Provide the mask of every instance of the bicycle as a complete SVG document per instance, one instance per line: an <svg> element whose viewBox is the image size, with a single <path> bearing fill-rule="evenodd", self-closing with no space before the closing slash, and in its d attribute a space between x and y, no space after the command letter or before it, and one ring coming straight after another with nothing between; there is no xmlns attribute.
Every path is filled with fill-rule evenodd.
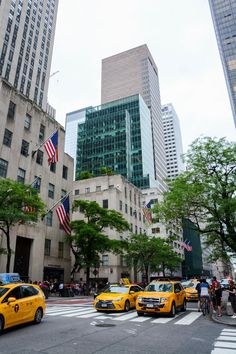
<svg viewBox="0 0 236 354"><path fill-rule="evenodd" d="M209 297L205 296L202 296L200 302L201 302L200 305L201 310L203 314L203 316L205 316L207 312L208 314L210 313L209 302Z"/></svg>

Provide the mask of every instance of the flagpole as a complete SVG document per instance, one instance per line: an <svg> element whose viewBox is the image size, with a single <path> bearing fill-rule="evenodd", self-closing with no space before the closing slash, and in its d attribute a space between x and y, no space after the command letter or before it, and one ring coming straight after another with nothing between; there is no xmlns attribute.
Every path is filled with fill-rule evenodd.
<svg viewBox="0 0 236 354"><path fill-rule="evenodd" d="M54 135L56 131L59 131L59 128L57 128L44 142L40 144L38 148L36 150L32 151L32 157L34 157L34 156L39 149Z"/></svg>
<svg viewBox="0 0 236 354"><path fill-rule="evenodd" d="M47 209L47 212L42 215L41 220L43 220L46 215L55 208L55 206L61 202L63 200L70 194L71 194L73 190L69 191L66 195L61 198L55 203L54 204L48 211Z"/></svg>

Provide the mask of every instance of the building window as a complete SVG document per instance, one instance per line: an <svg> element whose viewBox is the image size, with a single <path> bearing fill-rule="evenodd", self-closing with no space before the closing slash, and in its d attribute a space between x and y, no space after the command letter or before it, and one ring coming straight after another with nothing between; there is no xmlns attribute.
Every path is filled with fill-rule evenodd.
<svg viewBox="0 0 236 354"><path fill-rule="evenodd" d="M24 169L18 168L17 181L24 184L25 180L25 176L26 172Z"/></svg>
<svg viewBox="0 0 236 354"><path fill-rule="evenodd" d="M7 174L8 162L0 158L0 177L6 178L7 176Z"/></svg>
<svg viewBox="0 0 236 354"><path fill-rule="evenodd" d="M106 200L103 200L103 208L106 208L107 210L108 206L108 199L104 199Z"/></svg>
<svg viewBox="0 0 236 354"><path fill-rule="evenodd" d="M49 183L48 192L48 197L52 199L54 199L54 195L55 187L53 184Z"/></svg>
<svg viewBox="0 0 236 354"><path fill-rule="evenodd" d="M28 155L29 147L29 143L27 141L23 140L22 141L21 150L21 154L25 156L26 157L28 157L29 153Z"/></svg>
<svg viewBox="0 0 236 354"><path fill-rule="evenodd" d="M160 233L160 228L158 227L154 228L152 228L152 234Z"/></svg>
<svg viewBox="0 0 236 354"><path fill-rule="evenodd" d="M67 191L63 189L61 191L61 198L65 197L67 193Z"/></svg>
<svg viewBox="0 0 236 354"><path fill-rule="evenodd" d="M129 198L131 202L132 200L132 191L130 189L129 194Z"/></svg>
<svg viewBox="0 0 236 354"><path fill-rule="evenodd" d="M35 179L33 184L32 187L37 190L38 193L40 193L41 183L41 178L37 176L35 176Z"/></svg>
<svg viewBox="0 0 236 354"><path fill-rule="evenodd" d="M90 193L90 187L86 187L85 189L85 193Z"/></svg>
<svg viewBox="0 0 236 354"><path fill-rule="evenodd" d="M50 166L50 171L54 173L56 172L56 163L51 163Z"/></svg>
<svg viewBox="0 0 236 354"><path fill-rule="evenodd" d="M64 248L64 243L63 242L59 242L58 245L58 258L63 258Z"/></svg>
<svg viewBox="0 0 236 354"><path fill-rule="evenodd" d="M102 191L101 190L101 186L96 186L96 192Z"/></svg>
<svg viewBox="0 0 236 354"><path fill-rule="evenodd" d="M24 124L24 128L28 130L30 129L31 125L31 116L28 114L26 114Z"/></svg>
<svg viewBox="0 0 236 354"><path fill-rule="evenodd" d="M42 123L40 126L39 137L39 142L42 143L44 142L45 136L45 127Z"/></svg>
<svg viewBox="0 0 236 354"><path fill-rule="evenodd" d="M132 216L133 215L132 208L131 206L130 208L130 216Z"/></svg>
<svg viewBox="0 0 236 354"><path fill-rule="evenodd" d="M127 187L125 187L125 198L127 198Z"/></svg>
<svg viewBox="0 0 236 354"><path fill-rule="evenodd" d="M44 254L46 256L50 256L51 246L51 240L47 239L45 239L45 243Z"/></svg>
<svg viewBox="0 0 236 354"><path fill-rule="evenodd" d="M11 119L13 119L15 115L16 104L14 102L10 101L9 104L8 112L7 117Z"/></svg>
<svg viewBox="0 0 236 354"><path fill-rule="evenodd" d="M7 129L5 129L4 137L3 140L3 144L9 147L11 147L12 137L13 133Z"/></svg>
<svg viewBox="0 0 236 354"><path fill-rule="evenodd" d="M119 210L122 211L122 201L120 199L119 204Z"/></svg>
<svg viewBox="0 0 236 354"><path fill-rule="evenodd" d="M107 255L102 255L102 266L108 266L109 264L109 256Z"/></svg>
<svg viewBox="0 0 236 354"><path fill-rule="evenodd" d="M67 167L63 165L62 177L65 179L67 179L68 175L68 167Z"/></svg>
<svg viewBox="0 0 236 354"><path fill-rule="evenodd" d="M138 232L138 228L136 224L135 226L135 234L139 233Z"/></svg>
<svg viewBox="0 0 236 354"><path fill-rule="evenodd" d="M127 215L128 212L128 208L126 203L125 205L125 212Z"/></svg>
<svg viewBox="0 0 236 354"><path fill-rule="evenodd" d="M53 212L51 211L49 211L46 216L46 225L51 227L52 226Z"/></svg>
<svg viewBox="0 0 236 354"><path fill-rule="evenodd" d="M76 189L75 191L75 195L79 195L80 193L79 189Z"/></svg>
<svg viewBox="0 0 236 354"><path fill-rule="evenodd" d="M44 164L43 163L43 152L40 150L37 151L36 163L38 163L40 165Z"/></svg>

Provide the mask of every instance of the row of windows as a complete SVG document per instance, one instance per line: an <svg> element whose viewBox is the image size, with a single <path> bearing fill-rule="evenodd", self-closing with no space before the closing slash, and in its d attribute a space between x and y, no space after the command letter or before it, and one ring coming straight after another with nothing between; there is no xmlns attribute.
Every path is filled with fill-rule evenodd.
<svg viewBox="0 0 236 354"><path fill-rule="evenodd" d="M46 256L50 256L51 254L51 240L49 239L45 239L44 255ZM58 242L58 258L63 258L64 256L64 243L62 242Z"/></svg>

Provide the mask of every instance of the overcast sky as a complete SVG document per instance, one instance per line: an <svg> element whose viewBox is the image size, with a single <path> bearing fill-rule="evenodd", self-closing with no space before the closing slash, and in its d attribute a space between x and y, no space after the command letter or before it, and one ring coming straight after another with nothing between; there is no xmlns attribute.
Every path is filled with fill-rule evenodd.
<svg viewBox="0 0 236 354"><path fill-rule="evenodd" d="M146 43L158 67L161 97L161 104L172 103L179 117L184 150L186 152L188 145L200 135L207 136L225 137L229 140L235 140L235 130L230 105L209 8L208 0L59 0L59 5L51 73L60 72L50 77L49 102L57 111L57 119L64 127L66 113L89 106L95 106L100 104L101 94L101 59Z"/></svg>

